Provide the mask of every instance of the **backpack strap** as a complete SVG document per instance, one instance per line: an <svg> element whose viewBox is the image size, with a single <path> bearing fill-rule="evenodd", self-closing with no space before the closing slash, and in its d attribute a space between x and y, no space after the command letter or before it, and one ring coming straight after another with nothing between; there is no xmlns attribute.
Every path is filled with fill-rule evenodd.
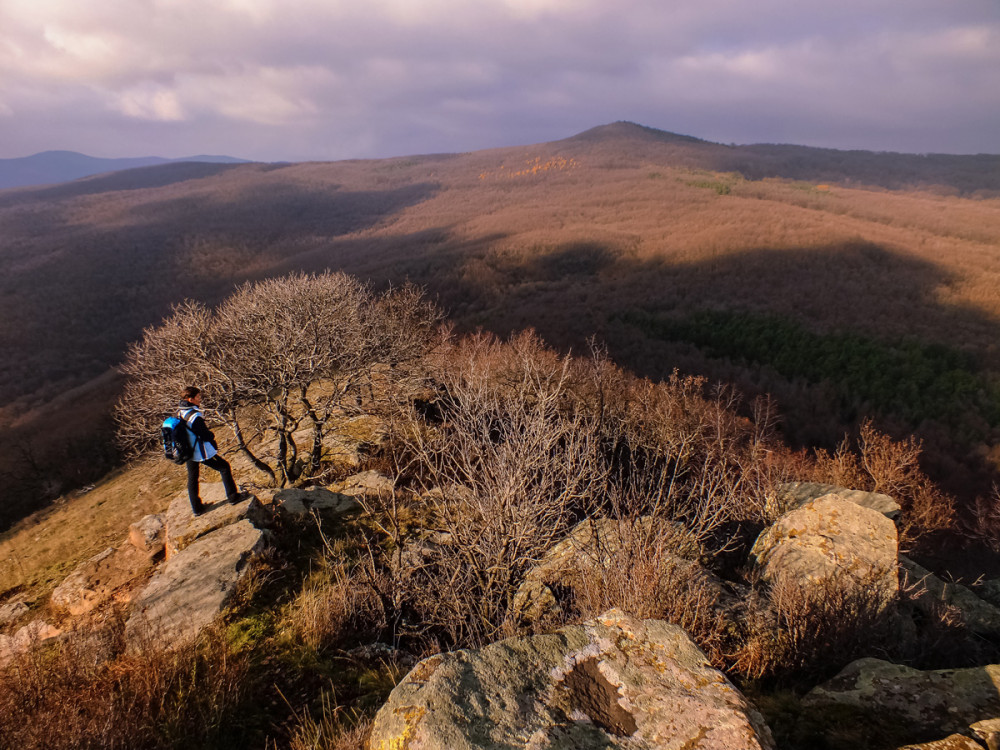
<svg viewBox="0 0 1000 750"><path fill-rule="evenodd" d="M194 439L195 444L193 447L196 452L200 448L204 457L204 442L195 432L193 428L193 422L202 414L195 406L187 409L183 409L178 412L178 416L184 421Z"/></svg>

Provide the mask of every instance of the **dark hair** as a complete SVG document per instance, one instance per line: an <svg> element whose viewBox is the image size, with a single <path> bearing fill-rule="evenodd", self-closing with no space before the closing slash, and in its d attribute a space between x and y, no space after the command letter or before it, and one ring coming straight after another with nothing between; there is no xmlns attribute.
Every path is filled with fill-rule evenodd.
<svg viewBox="0 0 1000 750"><path fill-rule="evenodd" d="M202 391L197 387L193 386L189 386L184 389L181 397L185 400L190 400L197 396Z"/></svg>

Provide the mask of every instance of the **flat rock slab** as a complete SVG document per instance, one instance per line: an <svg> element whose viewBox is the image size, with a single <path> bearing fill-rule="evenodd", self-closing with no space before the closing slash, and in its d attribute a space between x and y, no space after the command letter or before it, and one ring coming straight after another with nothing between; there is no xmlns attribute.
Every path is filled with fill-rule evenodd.
<svg viewBox="0 0 1000 750"><path fill-rule="evenodd" d="M145 588L134 600L131 616L126 624L126 634L130 645L134 647L150 643L167 647L189 642L214 620L230 600L239 581L246 572L248 559L266 546L266 533L244 519L201 537L163 563Z"/></svg>
<svg viewBox="0 0 1000 750"><path fill-rule="evenodd" d="M899 562L903 575L903 583L914 592L909 596L918 609L932 616L938 613L941 605L954 607L960 610L966 627L974 633L989 636L1000 636L1000 609L980 598L969 589L959 584L946 582L907 557L899 556Z"/></svg>
<svg viewBox="0 0 1000 750"><path fill-rule="evenodd" d="M265 528L270 521L270 512L254 497L236 504L230 504L226 501L224 487L221 483L202 483L200 495L206 510L199 516L193 516L186 491L176 496L172 501L165 515L166 537L166 557L169 559L201 537L223 527L233 524L245 519L258 528Z"/></svg>
<svg viewBox="0 0 1000 750"><path fill-rule="evenodd" d="M329 514L341 514L358 510L360 507L357 501L347 495L316 487L302 489L294 488L282 490L274 493L272 504L280 511L288 515L297 516L306 515L313 511Z"/></svg>
<svg viewBox="0 0 1000 750"><path fill-rule="evenodd" d="M806 584L821 585L832 580L856 580L861 585L875 587L887 603L895 599L898 589L897 559L898 539L895 524L881 513L832 494L811 500L784 515L759 536L751 552L764 579L772 582L784 577Z"/></svg>
<svg viewBox="0 0 1000 750"><path fill-rule="evenodd" d="M621 748L727 750L774 748L772 737L761 716L708 660L679 627L655 620L638 621L613 610L595 620L550 634L504 640L475 651L459 651L423 659L396 687L374 720L370 742L371 750L457 750L515 748L534 750L580 750Z"/></svg>
<svg viewBox="0 0 1000 750"><path fill-rule="evenodd" d="M390 496L394 493L395 487L393 480L377 471L371 470L349 476L345 479L328 486L329 491L351 496L365 495L382 496Z"/></svg>
<svg viewBox="0 0 1000 750"><path fill-rule="evenodd" d="M113 598L117 590L146 574L154 564L149 555L126 542L117 548L110 548L79 564L53 592L50 601L55 610L75 616L85 614Z"/></svg>
<svg viewBox="0 0 1000 750"><path fill-rule="evenodd" d="M961 669L923 671L873 658L865 658L851 663L834 678L810 691L802 702L806 705L840 704L858 707L896 718L922 730L942 735L966 730L971 724L1000 716L1000 665Z"/></svg>
<svg viewBox="0 0 1000 750"><path fill-rule="evenodd" d="M873 509L891 519L895 519L901 511L900 505L889 495L852 489L830 484L815 482L792 482L779 485L776 489L780 503L785 510L791 510L819 497L830 494L835 494L848 501L867 508Z"/></svg>

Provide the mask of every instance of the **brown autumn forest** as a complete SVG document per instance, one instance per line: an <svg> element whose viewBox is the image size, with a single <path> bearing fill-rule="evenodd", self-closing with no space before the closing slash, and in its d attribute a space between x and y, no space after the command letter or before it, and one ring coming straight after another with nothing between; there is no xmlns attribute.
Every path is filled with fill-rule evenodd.
<svg viewBox="0 0 1000 750"><path fill-rule="evenodd" d="M868 416L891 435L923 438L925 470L967 503L988 493L1000 466L1000 157L879 154L784 146L726 146L619 122L554 143L461 154L329 163L220 165L178 164L121 172L50 187L0 191L0 475L4 485L0 529L62 493L99 477L115 464L110 408L120 383L113 371L128 344L187 297L215 304L240 283L294 271L345 270L380 288L410 280L426 287L460 330L486 329L502 334L531 327L555 347L584 351L593 336L618 363L644 376L663 377L677 369L774 397L785 438L793 447L833 447Z"/></svg>

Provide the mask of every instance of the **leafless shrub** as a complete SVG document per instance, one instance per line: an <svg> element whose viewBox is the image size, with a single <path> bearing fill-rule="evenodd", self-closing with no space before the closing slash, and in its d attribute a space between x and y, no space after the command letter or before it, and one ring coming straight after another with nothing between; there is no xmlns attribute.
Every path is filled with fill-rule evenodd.
<svg viewBox="0 0 1000 750"><path fill-rule="evenodd" d="M969 530L972 536L986 545L995 552L1000 552L1000 485L994 484L991 493L986 496L978 496L975 501L975 507Z"/></svg>
<svg viewBox="0 0 1000 750"><path fill-rule="evenodd" d="M357 408L364 394L372 395L371 379L377 369L385 379L404 371L399 366L424 354L441 315L419 290L408 286L379 295L344 273L327 273L316 275L296 275L243 285L213 312L196 303L184 303L162 326L146 329L142 340L131 347L121 370L130 378L116 410L121 445L132 452L148 448L164 415L173 409L182 386L196 383L205 390L211 409L206 412L228 426L238 447L256 467L280 485L320 472L324 440L337 416ZM270 446L269 454L260 449L261 444Z"/></svg>
<svg viewBox="0 0 1000 750"><path fill-rule="evenodd" d="M849 439L845 437L833 455L821 450L817 451L814 477L819 480L857 489L888 494L904 509L898 524L901 548L907 549L918 543L929 532L949 528L955 520L954 499L936 487L920 468L919 459L922 448L920 441L910 436L898 442L877 430L871 420L865 420L860 429L857 453L852 452Z"/></svg>
<svg viewBox="0 0 1000 750"><path fill-rule="evenodd" d="M728 624L720 612L719 591L707 583L707 574L695 561L684 558L695 555L700 549L691 534L677 524L635 519L616 526L611 539L576 557L577 569L567 572L565 580L572 583L574 612L582 619L592 618L611 608L618 608L636 617L666 620L683 628L716 665L723 665L723 645Z"/></svg>
<svg viewBox="0 0 1000 750"><path fill-rule="evenodd" d="M736 414L737 398L731 390L719 389L712 398L704 396L705 380L693 377L681 377L675 373L664 383L635 382L628 393L622 432L630 464L619 473L619 496L629 513L661 515L684 524L702 544L708 543L728 521L765 520L773 514L774 485L781 480L781 465L771 460L771 453L778 448L772 434L772 416L768 402L758 402L753 420L741 418Z"/></svg>
<svg viewBox="0 0 1000 750"><path fill-rule="evenodd" d="M447 543L434 546L432 559L419 583L411 581L412 606L420 612L421 620L444 629L456 643L485 643L511 631L514 626L509 605L526 571L564 534L578 512L602 491L605 472L596 437L594 418L575 406L568 389L571 361L548 350L532 333L525 333L504 344L484 335L465 339L434 374L447 396L444 423L431 429L413 412L404 437L424 499L438 528L447 535Z"/></svg>
<svg viewBox="0 0 1000 750"><path fill-rule="evenodd" d="M756 678L775 675L806 674L816 675L839 669L847 662L880 648L885 652L890 646L894 625L894 607L887 607L883 587L884 571L873 571L860 579L849 573L829 577L820 583L802 581L789 577L781 577L763 593L758 592L749 599L743 641L732 657L733 670L747 677Z"/></svg>

